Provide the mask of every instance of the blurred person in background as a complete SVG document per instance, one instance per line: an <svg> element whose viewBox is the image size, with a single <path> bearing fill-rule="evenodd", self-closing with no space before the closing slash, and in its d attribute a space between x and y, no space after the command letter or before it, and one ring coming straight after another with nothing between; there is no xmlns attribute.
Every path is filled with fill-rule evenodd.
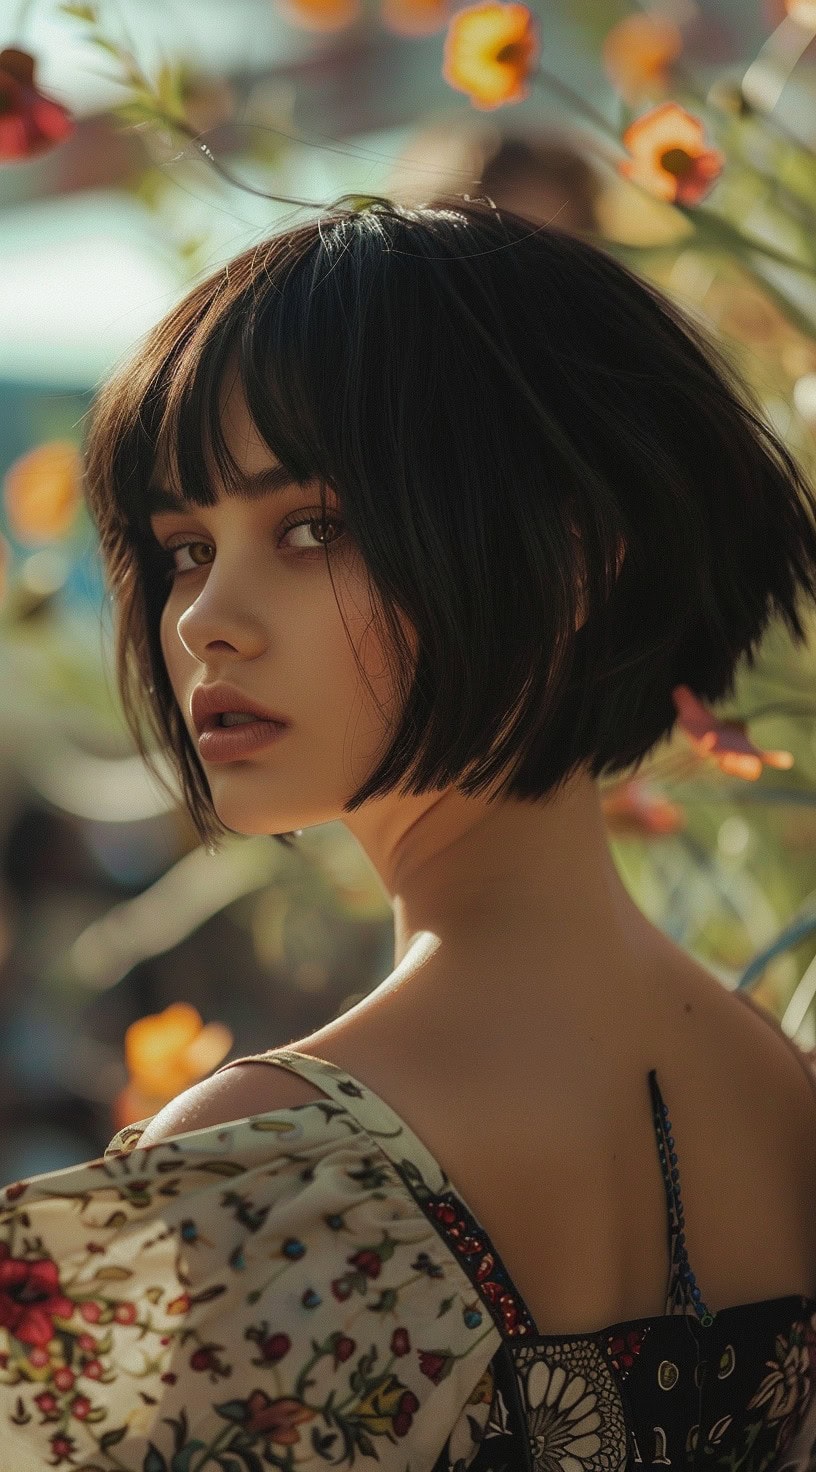
<svg viewBox="0 0 816 1472"><path fill-rule="evenodd" d="M397 158L385 187L389 196L406 205L436 196L473 189L479 197L491 200L496 207L574 233L591 232L598 227L597 207L603 193L603 181L590 160L583 155L570 136L556 128L536 126L508 131L481 120L469 120L456 126L446 122L417 129Z"/></svg>

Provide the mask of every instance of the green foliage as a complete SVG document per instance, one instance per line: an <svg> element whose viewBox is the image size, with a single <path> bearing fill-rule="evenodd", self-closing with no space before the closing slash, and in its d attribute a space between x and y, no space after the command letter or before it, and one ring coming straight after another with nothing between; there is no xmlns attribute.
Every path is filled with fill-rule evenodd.
<svg viewBox="0 0 816 1472"><path fill-rule="evenodd" d="M57 9L66 15L90 24L96 24L98 19L97 5L89 3L81 3L81 0L63 0L63 3L59 4Z"/></svg>

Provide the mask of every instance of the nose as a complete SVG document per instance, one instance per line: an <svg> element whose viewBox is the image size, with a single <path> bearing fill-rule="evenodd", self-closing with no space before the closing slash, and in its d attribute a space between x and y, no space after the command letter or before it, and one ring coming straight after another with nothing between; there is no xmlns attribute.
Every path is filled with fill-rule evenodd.
<svg viewBox="0 0 816 1472"><path fill-rule="evenodd" d="M232 597L224 591L223 580L220 591L211 575L206 586L178 618L177 627L178 637L187 651L202 664L206 664L212 655L227 652L250 658L262 651L267 643L262 624L249 607L247 601L235 595L235 583Z"/></svg>

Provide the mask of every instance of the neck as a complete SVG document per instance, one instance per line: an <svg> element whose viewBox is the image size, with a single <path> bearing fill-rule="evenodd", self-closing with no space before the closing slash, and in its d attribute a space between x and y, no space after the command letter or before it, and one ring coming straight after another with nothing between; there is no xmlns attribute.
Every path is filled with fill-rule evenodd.
<svg viewBox="0 0 816 1472"><path fill-rule="evenodd" d="M448 1015L481 1017L481 1028L500 987L502 1002L545 1021L600 1017L626 987L643 987L655 970L656 957L676 948L648 921L627 892L611 854L597 783L581 772L546 803L501 802L477 804L453 790L445 792L406 829L379 869L394 906L395 970L366 1000L401 1007L448 1009Z"/></svg>

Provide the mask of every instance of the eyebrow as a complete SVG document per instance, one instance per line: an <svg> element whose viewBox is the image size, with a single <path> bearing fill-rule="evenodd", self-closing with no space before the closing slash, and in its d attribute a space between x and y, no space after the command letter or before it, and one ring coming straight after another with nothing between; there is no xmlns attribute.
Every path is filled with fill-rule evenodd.
<svg viewBox="0 0 816 1472"><path fill-rule="evenodd" d="M256 499L265 494L282 492L290 486L299 484L290 474L286 467L281 464L265 468L242 477L240 494L243 499L250 500ZM145 499L146 510L149 516L161 511L172 511L183 512L189 510L194 504L183 496L161 485L150 485L147 489Z"/></svg>

